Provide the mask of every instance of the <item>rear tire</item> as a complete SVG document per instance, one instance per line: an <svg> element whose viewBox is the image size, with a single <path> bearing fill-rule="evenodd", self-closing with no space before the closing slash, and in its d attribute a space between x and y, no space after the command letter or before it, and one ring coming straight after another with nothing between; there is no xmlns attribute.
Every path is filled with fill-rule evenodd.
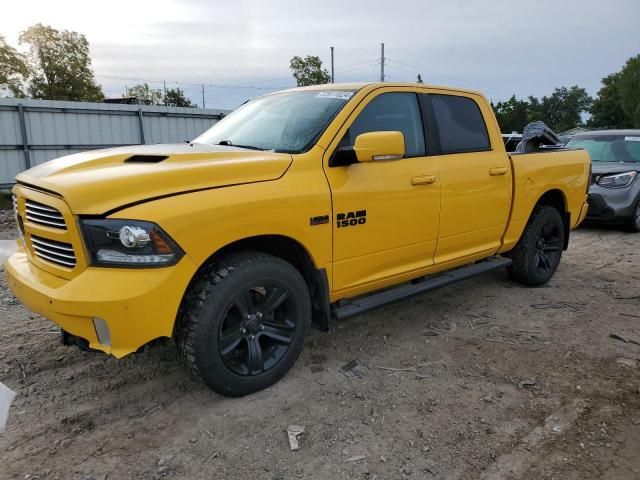
<svg viewBox="0 0 640 480"><path fill-rule="evenodd" d="M304 278L292 265L277 257L257 252L243 252L229 255L202 271L192 283L183 300L177 320L175 339L180 356L190 372L218 393L234 397L246 395L271 386L288 372L300 354L310 324L311 314L310 296Z"/></svg>
<svg viewBox="0 0 640 480"><path fill-rule="evenodd" d="M555 273L561 258L566 233L564 223L558 210L550 206L538 205L534 210L517 245L510 253L513 263L508 269L508 273L513 280L528 286L539 286L549 281Z"/></svg>

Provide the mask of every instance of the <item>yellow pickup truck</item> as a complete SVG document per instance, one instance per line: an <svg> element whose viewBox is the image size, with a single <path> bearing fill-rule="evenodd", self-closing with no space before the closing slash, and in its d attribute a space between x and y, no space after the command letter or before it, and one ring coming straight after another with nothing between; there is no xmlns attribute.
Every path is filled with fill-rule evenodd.
<svg viewBox="0 0 640 480"><path fill-rule="evenodd" d="M227 396L241 396L272 385L291 368L301 351L310 324L326 330L331 322L493 269L506 267L512 279L527 285L542 285L553 276L571 232L586 216L590 161L583 150L544 150L507 155L491 106L481 94L466 90L411 84L372 83L324 85L277 92L249 101L190 143L117 148L76 154L44 163L18 175L13 191L16 220L21 234L18 251L6 261L5 270L10 288L24 304L61 326L64 340L121 357L133 352L155 338L172 337L187 368L214 390Z"/></svg>

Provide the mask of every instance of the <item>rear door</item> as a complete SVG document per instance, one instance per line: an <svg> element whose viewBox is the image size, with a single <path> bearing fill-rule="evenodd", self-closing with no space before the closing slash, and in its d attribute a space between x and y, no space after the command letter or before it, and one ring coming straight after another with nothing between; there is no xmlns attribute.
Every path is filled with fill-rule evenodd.
<svg viewBox="0 0 640 480"><path fill-rule="evenodd" d="M487 104L481 97L470 94L433 93L420 96L430 120L428 127L428 136L435 147L433 153L437 157L441 186L441 210L439 236L435 259L436 264L480 254L489 255L499 249L508 219L511 203L512 182L510 161L504 149L492 144L485 120L491 113Z"/></svg>
<svg viewBox="0 0 640 480"><path fill-rule="evenodd" d="M440 185L438 180L436 159L427 156L422 117L416 92L410 89L386 88L372 92L354 112L327 150L325 161L325 172L332 192L334 249L333 284L335 290L363 290L421 271L432 265L437 240L440 204ZM348 148L353 145L357 135L373 131L401 131L405 139L406 158L338 166L331 165L331 156L337 147Z"/></svg>

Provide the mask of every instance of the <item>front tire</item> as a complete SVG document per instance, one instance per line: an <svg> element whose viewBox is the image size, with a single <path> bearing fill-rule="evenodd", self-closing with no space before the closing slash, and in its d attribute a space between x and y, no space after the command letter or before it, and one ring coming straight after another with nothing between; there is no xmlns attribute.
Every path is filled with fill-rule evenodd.
<svg viewBox="0 0 640 480"><path fill-rule="evenodd" d="M183 361L193 374L216 392L233 397L246 395L273 385L291 369L302 350L304 339L310 325L311 311L310 295L302 275L291 265L278 257L258 252L243 252L230 255L203 270L192 283L182 303L178 317L175 335L177 347Z"/></svg>
<svg viewBox="0 0 640 480"><path fill-rule="evenodd" d="M640 233L640 199L638 199L634 215L626 222L625 227L626 230L632 233Z"/></svg>
<svg viewBox="0 0 640 480"><path fill-rule="evenodd" d="M547 283L555 273L561 258L566 233L564 223L558 210L550 206L538 205L534 210L517 245L510 254L513 262L508 269L509 274L512 279L527 286L537 286Z"/></svg>

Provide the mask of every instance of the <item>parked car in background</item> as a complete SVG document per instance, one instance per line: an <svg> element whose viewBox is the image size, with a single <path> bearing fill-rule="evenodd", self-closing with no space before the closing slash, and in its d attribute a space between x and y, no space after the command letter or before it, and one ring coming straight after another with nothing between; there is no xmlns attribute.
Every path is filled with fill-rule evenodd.
<svg viewBox="0 0 640 480"><path fill-rule="evenodd" d="M505 146L505 150L509 153L511 152L515 152L517 146L521 141L523 137L521 133L514 132L509 134L501 134Z"/></svg>
<svg viewBox="0 0 640 480"><path fill-rule="evenodd" d="M637 177L640 176L640 129L634 130L605 130L579 134L573 137L567 144L566 148L582 148L588 151L592 161L592 181L590 189L587 221L624 224L629 231L640 232L640 182Z"/></svg>

